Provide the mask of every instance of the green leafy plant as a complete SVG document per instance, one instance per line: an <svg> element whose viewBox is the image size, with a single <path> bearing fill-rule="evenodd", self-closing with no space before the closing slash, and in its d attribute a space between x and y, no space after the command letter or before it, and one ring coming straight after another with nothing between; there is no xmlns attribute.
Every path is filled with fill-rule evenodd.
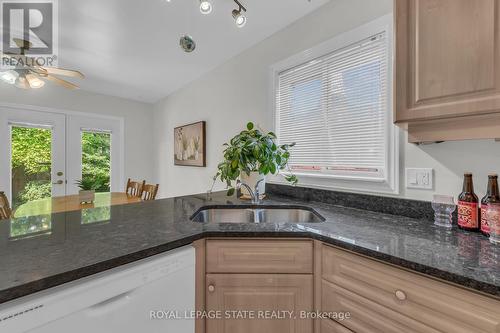
<svg viewBox="0 0 500 333"><path fill-rule="evenodd" d="M298 181L297 177L292 173L288 165L288 161L290 157L290 150L296 143L276 145L276 136L273 132L265 133L255 127L253 123L249 122L246 129L231 139L229 143L224 143L224 160L219 164L217 173L214 177L214 182L218 179L227 184L228 190L227 196L234 195L235 189L232 181L236 181L243 172L248 175L252 172L257 172L262 175L278 174L283 170L287 169L288 173L284 178L293 185L296 185Z"/></svg>
<svg viewBox="0 0 500 333"><path fill-rule="evenodd" d="M51 183L44 181L29 181L26 185L23 191L19 195L21 201L26 202L33 201L45 198L51 197Z"/></svg>
<svg viewBox="0 0 500 333"><path fill-rule="evenodd" d="M109 182L110 184L111 162L111 134L107 133L82 132L82 179L86 179L88 178L93 179L102 185L94 190L97 192L110 192Z"/></svg>
<svg viewBox="0 0 500 333"><path fill-rule="evenodd" d="M101 180L97 179L88 178L84 178L80 180L78 180L74 183L83 191L94 191L99 188L103 185Z"/></svg>

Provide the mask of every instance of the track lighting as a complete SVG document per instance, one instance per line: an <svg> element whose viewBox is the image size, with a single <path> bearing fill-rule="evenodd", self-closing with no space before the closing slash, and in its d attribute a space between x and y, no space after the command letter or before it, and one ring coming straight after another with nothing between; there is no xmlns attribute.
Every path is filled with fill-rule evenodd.
<svg viewBox="0 0 500 333"><path fill-rule="evenodd" d="M232 11L232 15L235 21L237 27L241 28L245 26L247 21L247 19L245 15L243 13L247 11L246 9L238 0L234 0L234 1L238 6L239 8Z"/></svg>
<svg viewBox="0 0 500 333"><path fill-rule="evenodd" d="M200 12L205 15L212 13L213 7L210 1L206 0L200 0Z"/></svg>

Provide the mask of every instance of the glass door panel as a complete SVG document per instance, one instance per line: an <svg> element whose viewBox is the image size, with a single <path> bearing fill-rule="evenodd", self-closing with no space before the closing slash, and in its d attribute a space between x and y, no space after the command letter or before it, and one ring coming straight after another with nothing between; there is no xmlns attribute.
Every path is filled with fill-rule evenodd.
<svg viewBox="0 0 500 333"><path fill-rule="evenodd" d="M80 189L75 183L80 180L84 180L92 185L96 188L96 192L123 192L125 183L123 178L124 159L124 150L123 121L119 119L72 115L67 117L67 173L68 184L67 188L68 194L78 194Z"/></svg>
<svg viewBox="0 0 500 333"><path fill-rule="evenodd" d="M26 127L12 124L11 129L11 187L12 205L13 211L26 202L39 201L45 198L50 198L52 194L52 179L51 174L52 162L52 128Z"/></svg>
<svg viewBox="0 0 500 333"><path fill-rule="evenodd" d="M21 217L46 214L51 212L51 197L58 196L64 196L66 192L65 131L65 115L16 109L12 110L6 109L0 109L0 142L6 142L0 147L0 163L0 191L4 191L8 196L13 209L13 217ZM32 223L26 220L20 223L14 234L25 233L29 231L38 232L51 227L47 221Z"/></svg>
<svg viewBox="0 0 500 333"><path fill-rule="evenodd" d="M88 131L82 130L82 137L81 145L82 149L82 178L85 182L93 185L96 192L110 192L111 176L111 133Z"/></svg>

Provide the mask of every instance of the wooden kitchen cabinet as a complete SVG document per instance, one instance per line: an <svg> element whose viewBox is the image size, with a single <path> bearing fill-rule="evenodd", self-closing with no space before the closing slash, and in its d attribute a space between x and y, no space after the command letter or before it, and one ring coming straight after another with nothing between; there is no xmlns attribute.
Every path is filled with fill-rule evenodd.
<svg viewBox="0 0 500 333"><path fill-rule="evenodd" d="M208 274L206 278L206 311L219 311L223 318L219 319L208 319L206 323L206 333L272 333L276 332L311 333L313 329L312 319L300 319L300 311L312 312L313 308L313 276L301 274ZM247 318L244 311L251 311L253 318Z"/></svg>
<svg viewBox="0 0 500 333"><path fill-rule="evenodd" d="M297 273L312 274L313 270L313 242L308 240L210 240L207 243L207 266L206 271L210 273Z"/></svg>
<svg viewBox="0 0 500 333"><path fill-rule="evenodd" d="M500 0L395 0L395 122L407 128L410 142L492 138L500 137L500 23Z"/></svg>
<svg viewBox="0 0 500 333"><path fill-rule="evenodd" d="M462 287L416 273L317 241L302 239L209 239L197 241L196 296L197 310L220 314L220 319L197 320L196 333L203 333L358 333L471 333L500 333L500 302L498 298L490 297ZM337 314L333 318L301 319L301 313ZM281 318L269 319L273 312L281 314ZM287 318L284 311L293 311L294 318ZM240 311L240 318L230 311ZM255 318L245 317L250 311Z"/></svg>
<svg viewBox="0 0 500 333"><path fill-rule="evenodd" d="M344 320L342 324L354 332L363 333L435 332L465 333L476 332L500 333L500 301L457 287L342 250L324 245L322 251L322 262L321 305L322 311L349 312L352 317L348 320Z"/></svg>
<svg viewBox="0 0 500 333"><path fill-rule="evenodd" d="M240 239L208 239L197 242L197 286L196 295L197 310L204 310L208 314L214 314L220 318L197 319L196 333L305 333L313 333L314 325L313 319L309 318L301 319L301 313L311 313L314 308L314 279L313 270L314 262L314 241L306 239Z"/></svg>
<svg viewBox="0 0 500 333"><path fill-rule="evenodd" d="M332 320L325 319L321 321L320 328L320 333L355 333L338 323Z"/></svg>

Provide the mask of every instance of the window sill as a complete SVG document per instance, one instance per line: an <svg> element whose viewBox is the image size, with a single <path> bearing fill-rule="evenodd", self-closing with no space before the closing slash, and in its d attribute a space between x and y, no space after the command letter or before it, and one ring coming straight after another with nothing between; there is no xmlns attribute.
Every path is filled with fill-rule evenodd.
<svg viewBox="0 0 500 333"><path fill-rule="evenodd" d="M399 185L397 179L397 177L392 181L386 179L378 178L357 177L319 174L315 175L294 173L297 175L299 181L297 186L302 187L353 192L383 194L395 195L399 194ZM283 185L290 185L282 176L268 176L267 182L269 183Z"/></svg>

